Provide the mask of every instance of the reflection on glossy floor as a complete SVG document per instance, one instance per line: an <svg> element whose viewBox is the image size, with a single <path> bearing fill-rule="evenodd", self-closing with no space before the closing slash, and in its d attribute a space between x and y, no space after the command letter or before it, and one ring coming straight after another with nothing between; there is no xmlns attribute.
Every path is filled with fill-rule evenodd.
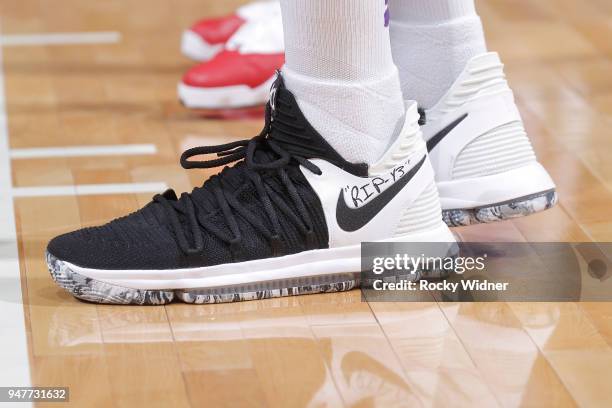
<svg viewBox="0 0 612 408"><path fill-rule="evenodd" d="M16 198L15 205L33 384L40 386L62 385L71 387L71 406L144 406L456 406L612 406L607 377L612 373L612 304L363 304L357 292L206 306L174 304L164 308L98 306L77 301L53 285L42 258L47 240L57 234L122 215L148 202L149 194ZM14 187L31 187L85 184L164 182L180 191L199 185L210 172L182 171L177 159L185 147L253 136L261 129L260 111L207 117L183 109L175 99L175 84L190 63L178 54L179 31L199 15L226 13L239 1L168 0L83 2L79 0L57 2L23 1L2 3L2 34L85 31L119 31L123 37L118 44L4 47L4 67L11 148L154 143L156 154L103 157L12 159ZM607 0L488 0L479 2L491 49L500 51L539 156L557 182L562 203L551 211L522 220L461 230L464 239L521 241L612 240L612 177L610 127L612 123L612 4Z"/></svg>

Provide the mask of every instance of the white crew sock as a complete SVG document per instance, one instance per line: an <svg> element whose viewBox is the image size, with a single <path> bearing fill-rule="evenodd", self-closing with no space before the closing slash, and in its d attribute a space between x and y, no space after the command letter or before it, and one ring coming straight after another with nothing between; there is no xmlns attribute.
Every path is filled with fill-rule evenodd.
<svg viewBox="0 0 612 408"><path fill-rule="evenodd" d="M473 57L487 51L481 20L475 10L474 0L391 0L390 8L391 18L390 34L394 60L398 67L400 75L402 90L406 99L415 99L426 109L433 107L445 94L464 69L468 61Z"/></svg>
<svg viewBox="0 0 612 408"><path fill-rule="evenodd" d="M363 0L281 0L286 52L286 62L283 72L286 86L294 95L305 116L316 130L348 161L372 164L381 157L392 139L401 129L405 113L398 73L392 58L388 29L385 25L385 1Z"/></svg>

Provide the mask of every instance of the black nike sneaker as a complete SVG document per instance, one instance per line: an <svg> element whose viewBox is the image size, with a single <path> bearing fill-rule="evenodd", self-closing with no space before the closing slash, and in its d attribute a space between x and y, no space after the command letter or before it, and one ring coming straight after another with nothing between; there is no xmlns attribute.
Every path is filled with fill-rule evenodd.
<svg viewBox="0 0 612 408"><path fill-rule="evenodd" d="M317 132L302 115L294 96L284 87L280 73L272 89L264 130L253 139L214 146L193 148L183 153L181 163L184 168L211 168L238 162L232 167L227 167L190 193L183 193L179 198L171 189L156 197L141 210L100 227L82 229L53 239L47 248L47 262L53 279L76 297L87 301L118 304L164 304L176 299L191 303L217 303L314 293L343 291L355 288L361 266L360 245L361 241L410 242L454 242L453 236L443 221L432 168L418 125L419 115L414 103L408 110L402 133L380 161L372 166L347 162ZM216 159L195 162L193 156L216 153Z"/></svg>

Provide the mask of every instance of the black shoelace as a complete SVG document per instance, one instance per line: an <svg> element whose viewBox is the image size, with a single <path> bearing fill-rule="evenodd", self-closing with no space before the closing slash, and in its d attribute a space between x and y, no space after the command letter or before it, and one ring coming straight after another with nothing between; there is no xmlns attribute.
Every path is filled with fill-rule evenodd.
<svg viewBox="0 0 612 408"><path fill-rule="evenodd" d="M253 214L236 199L234 189L224 183L224 171L212 177L201 187L196 188L190 193L183 193L179 199L168 199L165 195L156 195L153 200L162 205L168 215L178 243L182 251L188 255L202 252L204 248L203 229L208 231L221 240L227 243L233 248L238 249L242 238L235 213L239 214L269 241L274 255L279 255L281 251L281 227L277 211L277 207L294 224L303 235L308 249L314 249L316 242L313 224L303 200L288 173L287 166L294 160L315 174L321 174L321 170L305 158L289 153L270 137L273 124L271 108L269 103L266 108L264 129L254 138L213 146L196 147L186 150L179 161L184 169L199 169L220 167L244 159L246 180L254 185L259 199L271 224L271 230L262 222L260 214ZM194 193L209 185L230 232L226 232L207 217L200 216L197 212L192 198ZM276 173L297 210L297 214L266 182L266 173ZM193 245L189 243L183 225L180 221L179 214L185 215L192 233ZM205 161L189 160L192 156L216 154L219 158ZM268 153L259 156L269 158L269 161L255 162L255 151L262 149Z"/></svg>

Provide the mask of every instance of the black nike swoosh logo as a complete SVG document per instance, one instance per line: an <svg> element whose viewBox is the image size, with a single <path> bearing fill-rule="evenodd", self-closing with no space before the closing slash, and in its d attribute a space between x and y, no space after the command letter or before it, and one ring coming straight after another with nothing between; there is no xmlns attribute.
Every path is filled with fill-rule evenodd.
<svg viewBox="0 0 612 408"><path fill-rule="evenodd" d="M443 138L447 136L450 132L464 120L467 118L468 114L466 113L443 129L441 130L435 135L427 142L427 148L429 153L435 148L437 144L441 142Z"/></svg>
<svg viewBox="0 0 612 408"><path fill-rule="evenodd" d="M358 208L349 208L346 203L343 190L340 192L336 209L336 217L338 225L341 229L347 232L353 232L359 230L371 221L410 181L416 174L425 162L426 155L416 165L396 182L366 204Z"/></svg>

